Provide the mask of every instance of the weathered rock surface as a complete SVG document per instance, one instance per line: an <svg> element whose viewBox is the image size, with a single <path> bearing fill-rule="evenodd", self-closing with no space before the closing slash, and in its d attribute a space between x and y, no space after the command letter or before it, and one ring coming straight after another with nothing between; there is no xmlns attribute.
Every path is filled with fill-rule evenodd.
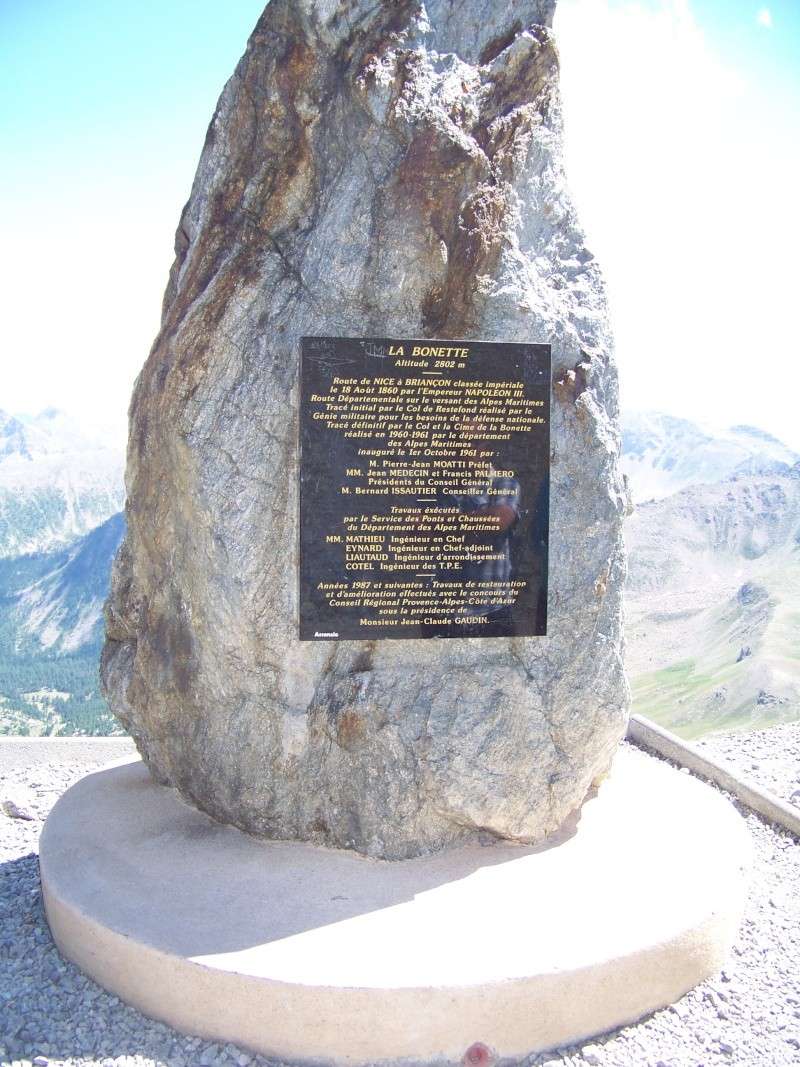
<svg viewBox="0 0 800 1067"><path fill-rule="evenodd" d="M627 698L621 663L622 491L617 468L617 392L601 277L580 231L563 183L557 73L550 1L272 0L260 20L211 122L191 196L180 221L161 329L133 396L128 461L128 535L116 563L102 670L106 694L156 776L207 812L259 835L306 839L396 859L469 839L484 831L531 842L556 831L607 767L624 729ZM299 338L305 333L551 341L554 359L549 637L545 638L302 644L297 640L297 393Z"/></svg>

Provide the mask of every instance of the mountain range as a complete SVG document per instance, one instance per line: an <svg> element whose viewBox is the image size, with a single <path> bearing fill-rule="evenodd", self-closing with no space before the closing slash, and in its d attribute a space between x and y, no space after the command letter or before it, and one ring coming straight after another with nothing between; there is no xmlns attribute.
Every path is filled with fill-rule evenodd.
<svg viewBox="0 0 800 1067"><path fill-rule="evenodd" d="M124 504L124 454L122 444L111 432L90 431L66 414L51 407L36 416L16 416L0 411L0 558L44 551L70 543L121 510Z"/></svg>
<svg viewBox="0 0 800 1067"><path fill-rule="evenodd" d="M627 663L634 709L688 737L715 729L756 727L800 717L800 649L796 637L800 614L800 456L768 433L746 425L717 430L659 412L634 412L623 416L623 464L635 506L625 525L630 565L626 602ZM33 418L0 414L0 733L121 733L99 692L97 667L103 632L102 607L109 584L111 563L124 533L123 449L113 436L87 432L62 412L48 410Z"/></svg>
<svg viewBox="0 0 800 1067"><path fill-rule="evenodd" d="M629 556L629 575L626 591L626 661L633 694L633 709L690 738L713 728L756 728L800 718L800 463L786 474L734 476L724 482L690 486L671 496L638 506L625 525Z"/></svg>
<svg viewBox="0 0 800 1067"><path fill-rule="evenodd" d="M124 454L121 442L112 435L89 431L61 411L49 409L36 416L12 416L0 411L0 733L101 733L120 732L99 691L97 667L103 631L102 608L109 584L111 563L124 532Z"/></svg>
<svg viewBox="0 0 800 1067"><path fill-rule="evenodd" d="M637 503L666 497L692 485L717 483L736 476L787 474L800 459L800 454L793 451L772 435L752 426L738 425L727 428L715 428L659 412L627 412L623 415L622 436L622 467L631 487L633 501Z"/></svg>

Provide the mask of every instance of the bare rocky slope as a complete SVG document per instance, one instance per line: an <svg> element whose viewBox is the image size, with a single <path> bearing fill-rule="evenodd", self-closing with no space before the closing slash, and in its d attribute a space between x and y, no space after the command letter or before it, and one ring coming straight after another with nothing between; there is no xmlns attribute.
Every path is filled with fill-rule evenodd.
<svg viewBox="0 0 800 1067"><path fill-rule="evenodd" d="M63 548L0 559L0 734L105 734L122 732L99 692L98 664L103 637L103 604L107 597L112 559L120 543L124 529L124 517L118 513Z"/></svg>
<svg viewBox="0 0 800 1067"><path fill-rule="evenodd" d="M752 728L800 718L800 465L787 474L737 477L711 485L694 485L664 499L640 505L625 525L631 565L626 592L627 665L633 690L633 708L686 736L696 736L711 729Z"/></svg>
<svg viewBox="0 0 800 1067"><path fill-rule="evenodd" d="M62 411L50 408L34 416L0 414L0 733L107 733L120 731L99 691L98 662L103 629L102 606L107 595L111 560L121 538L124 522L120 509L124 503L122 442L111 432L97 432Z"/></svg>

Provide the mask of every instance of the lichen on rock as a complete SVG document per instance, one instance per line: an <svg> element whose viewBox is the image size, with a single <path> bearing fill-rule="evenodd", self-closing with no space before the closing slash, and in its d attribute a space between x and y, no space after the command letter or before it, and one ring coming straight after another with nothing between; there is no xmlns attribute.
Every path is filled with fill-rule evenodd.
<svg viewBox="0 0 800 1067"><path fill-rule="evenodd" d="M625 501L618 469L617 387L602 279L584 240L564 184L552 0L428 0L271 0L218 104L177 234L160 331L135 387L129 422L127 537L115 565L101 672L107 697L155 775L214 817L265 837L310 840L393 860L488 835L537 842L558 829L606 769L625 727L627 695L621 664L622 517ZM313 334L549 341L553 355L549 633L543 638L302 643L297 639L298 339Z"/></svg>

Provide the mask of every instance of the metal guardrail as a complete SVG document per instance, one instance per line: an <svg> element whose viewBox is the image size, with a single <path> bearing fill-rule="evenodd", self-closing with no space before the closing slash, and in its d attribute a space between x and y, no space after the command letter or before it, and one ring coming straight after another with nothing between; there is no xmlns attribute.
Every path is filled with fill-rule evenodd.
<svg viewBox="0 0 800 1067"><path fill-rule="evenodd" d="M643 716L634 715L630 718L627 734L629 740L675 762L732 794L746 806L772 822L781 826L800 838L800 811L791 805L755 783L738 775L732 767L703 754L693 745Z"/></svg>

